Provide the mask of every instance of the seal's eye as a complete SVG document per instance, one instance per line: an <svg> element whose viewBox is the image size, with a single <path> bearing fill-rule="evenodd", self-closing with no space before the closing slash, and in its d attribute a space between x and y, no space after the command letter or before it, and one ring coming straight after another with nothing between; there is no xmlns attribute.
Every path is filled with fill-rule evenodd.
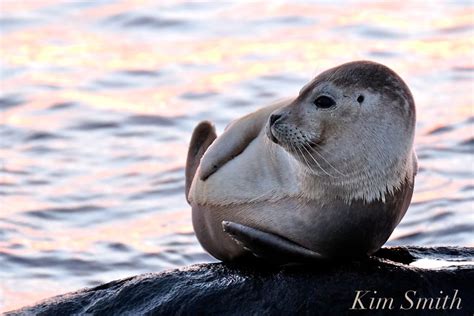
<svg viewBox="0 0 474 316"><path fill-rule="evenodd" d="M364 96L363 95L359 95L357 99L358 104L359 103L362 103L364 100Z"/></svg>
<svg viewBox="0 0 474 316"><path fill-rule="evenodd" d="M315 105L319 108L327 109L335 105L336 104L334 100L331 98L327 96L319 96L314 102Z"/></svg>

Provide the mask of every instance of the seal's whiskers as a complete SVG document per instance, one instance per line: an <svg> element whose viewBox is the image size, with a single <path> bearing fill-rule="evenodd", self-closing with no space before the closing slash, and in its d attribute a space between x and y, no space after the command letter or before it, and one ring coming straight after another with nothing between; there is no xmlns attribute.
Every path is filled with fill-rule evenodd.
<svg viewBox="0 0 474 316"><path fill-rule="evenodd" d="M298 155L296 156L301 156L305 162L305 164L312 172L313 173L317 176L318 176L318 174L311 166L306 159L304 155L300 149L296 146L290 143L291 148L292 146L292 151L296 153Z"/></svg>
<svg viewBox="0 0 474 316"><path fill-rule="evenodd" d="M313 160L317 165L324 173L330 177L334 178L336 177L326 171L321 165L315 158L308 150L305 146L304 143L302 147L307 153Z"/></svg>
<svg viewBox="0 0 474 316"><path fill-rule="evenodd" d="M317 148L311 148L313 152L314 152L322 159L333 169L341 176L345 177L348 176L348 175L342 172L332 165L322 154L323 153L317 152L319 151L315 149ZM306 147L306 146L310 147L308 142L307 144L303 144L303 148L305 148L308 152L309 155L315 160L313 156L311 154ZM320 146L318 147L321 149L322 149ZM317 144L313 144L316 145L317 147Z"/></svg>

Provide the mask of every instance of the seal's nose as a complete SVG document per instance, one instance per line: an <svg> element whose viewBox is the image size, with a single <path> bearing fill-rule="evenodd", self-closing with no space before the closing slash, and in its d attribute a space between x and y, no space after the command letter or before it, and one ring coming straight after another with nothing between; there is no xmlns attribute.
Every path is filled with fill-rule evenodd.
<svg viewBox="0 0 474 316"><path fill-rule="evenodd" d="M281 115L277 114L272 114L270 117L270 126L273 126L275 122L281 118Z"/></svg>

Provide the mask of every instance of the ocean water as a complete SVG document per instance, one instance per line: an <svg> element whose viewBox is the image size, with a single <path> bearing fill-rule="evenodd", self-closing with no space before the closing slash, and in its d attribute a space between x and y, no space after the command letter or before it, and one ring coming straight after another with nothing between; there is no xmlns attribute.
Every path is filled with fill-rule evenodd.
<svg viewBox="0 0 474 316"><path fill-rule="evenodd" d="M0 311L10 310L50 296L124 277L215 260L202 250L193 234L190 211L184 197L184 168L188 142L193 128L200 120L208 119L215 123L219 132L232 120L280 98L296 95L302 86L319 72L347 61L366 59L384 63L399 73L412 90L417 106L416 148L420 165L413 200L406 216L388 241L388 245L447 245L474 246L474 223L473 190L474 10L470 1L399 1L380 3L345 1L199 2L135 0L98 1L2 0L0 4L0 63L1 67L0 108Z"/></svg>

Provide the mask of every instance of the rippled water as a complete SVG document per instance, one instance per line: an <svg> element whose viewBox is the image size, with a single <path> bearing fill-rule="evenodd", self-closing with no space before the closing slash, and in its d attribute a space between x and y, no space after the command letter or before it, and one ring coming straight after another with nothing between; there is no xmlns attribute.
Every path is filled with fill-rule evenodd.
<svg viewBox="0 0 474 316"><path fill-rule="evenodd" d="M199 246L193 234L189 209L184 198L184 166L188 140L195 124L202 119L214 120L220 133L229 121L281 97L295 95L303 84L320 71L346 61L368 59L384 63L398 72L410 86L417 102L418 118L416 144L420 165L413 202L406 216L389 241L389 245L451 245L474 246L473 171L473 122L474 78L473 6L467 1L450 1L440 5L430 1L398 2L380 4L345 1L318 4L302 2L198 3L175 1L11 1L1 1L1 56L0 137L1 141L0 216L0 311L18 307L48 296L131 275L212 260Z"/></svg>

